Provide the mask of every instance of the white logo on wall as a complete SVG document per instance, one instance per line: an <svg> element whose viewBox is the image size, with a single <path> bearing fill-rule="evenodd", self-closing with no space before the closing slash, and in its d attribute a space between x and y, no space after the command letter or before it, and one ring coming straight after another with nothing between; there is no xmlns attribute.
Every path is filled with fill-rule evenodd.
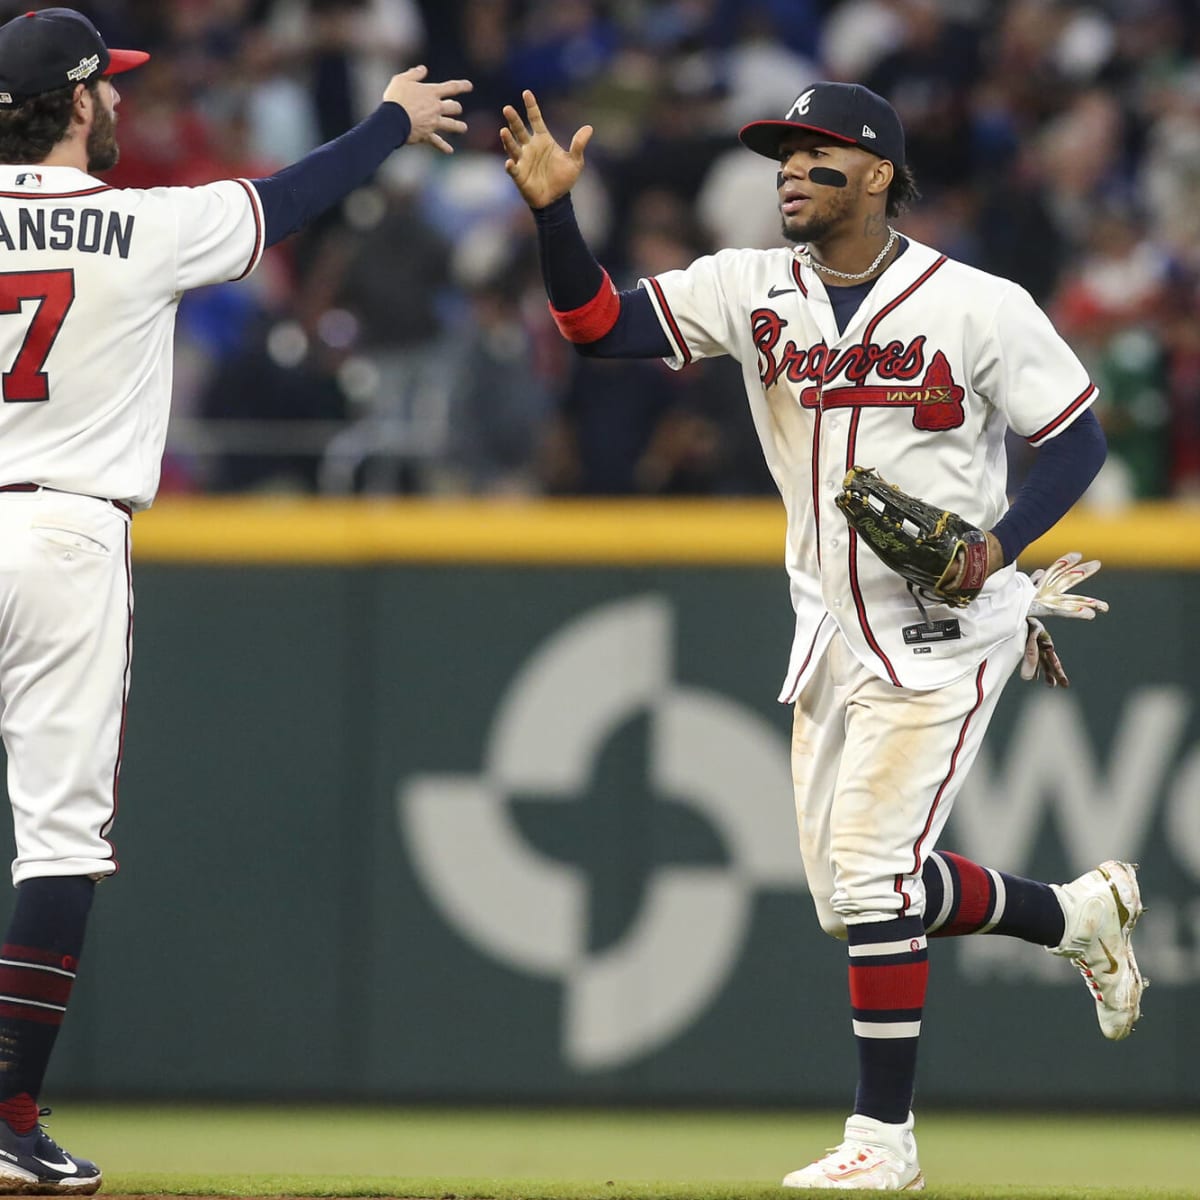
<svg viewBox="0 0 1200 1200"><path fill-rule="evenodd" d="M560 981L563 988L561 1042L564 1061L579 1072L617 1068L655 1050L688 1028L716 997L739 960L759 888L802 889L804 885L795 834L787 740L759 715L714 692L683 686L673 678L674 612L667 599L647 595L594 608L551 635L523 664L496 708L479 775L421 775L402 783L397 796L398 818L420 879L449 924L480 950L518 971ZM619 942L597 952L588 951L588 875L584 869L543 854L523 837L513 818L508 798L514 794L569 800L586 793L597 757L615 731L641 712L650 720L649 787L694 809L722 837L729 860L728 865L661 865L647 882L642 907Z"/></svg>

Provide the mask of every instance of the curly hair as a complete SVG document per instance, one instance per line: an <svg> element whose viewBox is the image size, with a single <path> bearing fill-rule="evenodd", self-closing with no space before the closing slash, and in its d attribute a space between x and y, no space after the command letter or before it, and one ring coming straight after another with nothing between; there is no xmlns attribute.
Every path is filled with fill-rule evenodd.
<svg viewBox="0 0 1200 1200"><path fill-rule="evenodd" d="M11 164L34 164L42 162L67 134L74 104L75 83L29 98L12 110L0 110L0 162ZM93 78L84 83L94 94L97 80Z"/></svg>
<svg viewBox="0 0 1200 1200"><path fill-rule="evenodd" d="M888 218L897 217L907 210L921 195L917 187L915 177L911 167L905 165L896 169L887 193L886 214Z"/></svg>

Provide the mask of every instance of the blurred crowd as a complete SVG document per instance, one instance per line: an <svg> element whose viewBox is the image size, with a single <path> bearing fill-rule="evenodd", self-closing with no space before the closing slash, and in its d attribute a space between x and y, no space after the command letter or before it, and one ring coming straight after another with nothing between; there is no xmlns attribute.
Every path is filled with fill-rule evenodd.
<svg viewBox="0 0 1200 1200"><path fill-rule="evenodd" d="M1049 312L1100 383L1111 458L1088 499L1110 507L1148 496L1200 497L1200 5L1188 0L98 0L81 3L112 45L150 49L152 62L121 80L119 185L193 184L221 177L266 175L367 115L395 70L426 62L433 78L470 77L469 132L451 158L422 147L395 154L375 182L301 234L270 250L250 281L190 293L180 311L174 408L163 489L179 491L302 490L328 492L598 494L757 494L771 489L749 421L737 365L722 359L674 373L658 362L597 363L576 357L549 322L530 217L505 174L497 136L501 106L534 88L553 131L564 141L585 121L597 129L574 204L588 239L620 288L720 247L779 245L773 166L739 147L735 132L748 120L783 115L796 95L817 78L861 81L890 99L903 118L922 199L899 227L954 256L1021 282ZM1013 445L1014 483L1029 453ZM31 6L2 0L4 19Z"/></svg>

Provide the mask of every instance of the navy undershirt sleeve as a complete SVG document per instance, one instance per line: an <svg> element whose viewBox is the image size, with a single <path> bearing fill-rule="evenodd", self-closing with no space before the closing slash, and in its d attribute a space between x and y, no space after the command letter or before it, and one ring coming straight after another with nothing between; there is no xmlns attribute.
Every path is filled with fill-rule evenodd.
<svg viewBox="0 0 1200 1200"><path fill-rule="evenodd" d="M554 309L565 313L582 307L595 298L604 282L604 271L589 249L578 226L571 200L569 194L540 209L533 210L537 231L539 257L547 295ZM577 352L584 357L611 358L663 358L672 356L673 350L659 323L648 295L642 288L619 292L620 310L615 326L595 342L574 344Z"/></svg>
<svg viewBox="0 0 1200 1200"><path fill-rule="evenodd" d="M1041 446L1026 478L1008 511L991 531L1000 543L1006 564L1013 562L1026 547L1056 524L1084 493L1104 462L1107 450L1104 433L1094 413L1089 408L1059 434Z"/></svg>
<svg viewBox="0 0 1200 1200"><path fill-rule="evenodd" d="M338 202L368 180L391 153L406 142L411 132L411 120L403 106L387 101L363 121L341 136L317 148L295 163L266 178L251 180L263 206L265 243L269 246L277 243Z"/></svg>

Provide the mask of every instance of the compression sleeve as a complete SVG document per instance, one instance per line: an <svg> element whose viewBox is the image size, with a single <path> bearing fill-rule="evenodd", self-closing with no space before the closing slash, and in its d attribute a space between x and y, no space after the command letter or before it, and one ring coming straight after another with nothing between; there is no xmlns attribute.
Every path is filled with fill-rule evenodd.
<svg viewBox="0 0 1200 1200"><path fill-rule="evenodd" d="M389 101L383 103L368 117L343 135L317 148L295 163L266 178L250 180L260 198L264 215L266 245L272 245L285 238L367 181L390 154L407 141L411 131L411 121L404 107Z"/></svg>
<svg viewBox="0 0 1200 1200"><path fill-rule="evenodd" d="M991 531L1000 543L1006 564L1012 563L1027 546L1055 525L1084 493L1104 462L1107 449L1105 436L1094 413L1087 409L1065 429L1040 447L1026 479L1008 511Z"/></svg>
<svg viewBox="0 0 1200 1200"><path fill-rule="evenodd" d="M659 358L673 353L647 295L642 288L617 293L608 275L593 256L579 228L569 194L540 209L534 209L540 263L551 312L561 332L582 356L608 358Z"/></svg>

